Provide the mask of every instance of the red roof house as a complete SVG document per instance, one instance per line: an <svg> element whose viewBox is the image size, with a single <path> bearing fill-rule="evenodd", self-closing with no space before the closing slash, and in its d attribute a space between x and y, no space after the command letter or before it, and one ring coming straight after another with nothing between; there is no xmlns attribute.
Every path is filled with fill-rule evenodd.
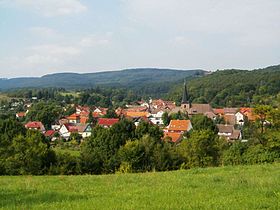
<svg viewBox="0 0 280 210"><path fill-rule="evenodd" d="M27 122L29 123L25 124L25 128L27 129L36 130L43 132L45 132L45 128L43 124L40 122L35 121L33 122L29 121L31 122Z"/></svg>
<svg viewBox="0 0 280 210"><path fill-rule="evenodd" d="M181 141L183 137L183 134L179 133L175 133L169 132L164 134L164 139L166 139L170 138L170 141L174 143L177 143Z"/></svg>
<svg viewBox="0 0 280 210"><path fill-rule="evenodd" d="M99 118L98 121L98 125L102 126L107 128L110 127L115 124L119 122L119 119L117 118Z"/></svg>
<svg viewBox="0 0 280 210"><path fill-rule="evenodd" d="M192 125L190 120L171 120L169 126L167 128L168 132L172 132L183 133L191 130L192 129Z"/></svg>

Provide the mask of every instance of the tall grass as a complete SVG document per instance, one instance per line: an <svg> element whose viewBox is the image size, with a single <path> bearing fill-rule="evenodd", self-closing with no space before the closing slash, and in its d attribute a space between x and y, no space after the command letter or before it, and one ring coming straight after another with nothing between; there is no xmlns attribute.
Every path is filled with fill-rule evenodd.
<svg viewBox="0 0 280 210"><path fill-rule="evenodd" d="M280 164L213 168L185 170L172 172L133 174L122 174L98 176L47 176L35 177L31 176L13 177L0 177L0 208L5 209L212 209L280 209Z"/></svg>

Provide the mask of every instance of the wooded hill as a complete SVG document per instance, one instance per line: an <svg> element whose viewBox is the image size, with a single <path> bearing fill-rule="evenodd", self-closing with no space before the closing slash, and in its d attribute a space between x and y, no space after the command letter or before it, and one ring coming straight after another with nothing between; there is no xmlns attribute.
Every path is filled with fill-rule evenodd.
<svg viewBox="0 0 280 210"><path fill-rule="evenodd" d="M195 78L188 82L188 91L192 102L205 103L210 103L214 106L226 106L231 107L249 105L253 103L272 103L280 92L280 65L251 71L245 70L229 70L217 71L209 75L199 78ZM170 91L167 98L180 102L182 95L183 84L176 84Z"/></svg>
<svg viewBox="0 0 280 210"><path fill-rule="evenodd" d="M41 77L27 78L0 79L0 89L4 90L18 88L31 88L54 87L69 88L73 89L78 88L92 88L98 85L105 86L126 87L126 88L139 86L143 87L150 84L161 83L161 84L173 82L186 77L190 77L204 75L206 71L198 70L179 70L163 69L144 68L140 69L130 69L118 71L112 71L93 73L80 74L74 73L62 73L46 75Z"/></svg>

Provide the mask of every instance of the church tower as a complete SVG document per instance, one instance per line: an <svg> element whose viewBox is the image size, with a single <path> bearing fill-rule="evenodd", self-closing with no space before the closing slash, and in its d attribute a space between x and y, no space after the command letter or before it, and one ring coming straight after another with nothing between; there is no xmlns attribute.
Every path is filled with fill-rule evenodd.
<svg viewBox="0 0 280 210"><path fill-rule="evenodd" d="M191 107L191 103L190 105L189 98L187 88L186 81L184 81L184 88L182 98L181 104L181 108L186 110L188 113Z"/></svg>

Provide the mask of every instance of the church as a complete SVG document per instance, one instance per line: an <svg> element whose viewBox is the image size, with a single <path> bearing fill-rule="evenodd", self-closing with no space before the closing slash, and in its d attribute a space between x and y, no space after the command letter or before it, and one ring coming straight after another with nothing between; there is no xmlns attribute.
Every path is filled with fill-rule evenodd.
<svg viewBox="0 0 280 210"><path fill-rule="evenodd" d="M176 108L172 110L172 113L175 113L179 111L187 114L190 116L198 114L209 115L213 114L213 110L210 104L203 104L191 103L188 92L186 82L184 82L183 93L182 97L181 106Z"/></svg>

